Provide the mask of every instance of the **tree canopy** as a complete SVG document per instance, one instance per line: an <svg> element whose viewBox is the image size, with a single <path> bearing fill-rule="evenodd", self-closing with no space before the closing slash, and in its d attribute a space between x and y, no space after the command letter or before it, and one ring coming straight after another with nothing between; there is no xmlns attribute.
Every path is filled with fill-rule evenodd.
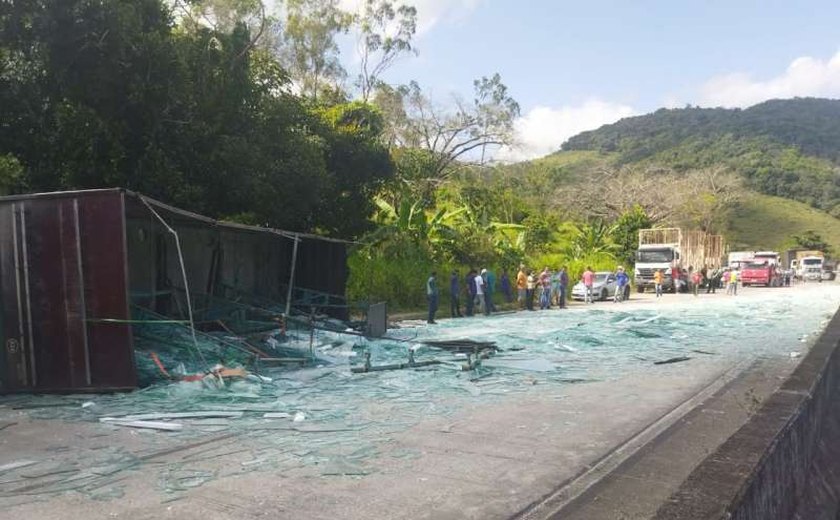
<svg viewBox="0 0 840 520"><path fill-rule="evenodd" d="M22 0L0 3L0 144L4 189L39 191L117 186L130 188L207 215L292 229L355 237L366 229L372 206L369 195L394 172L386 144L381 144L382 118L374 107L361 104L320 104L292 92L289 74L268 50L255 44L253 8L262 2L242 2L238 16L224 10L225 2L202 2L209 11L189 11L189 16L212 16L219 24L195 23L184 12L174 13L160 0L69 0L58 2ZM180 2L180 6L198 9L200 2Z"/></svg>

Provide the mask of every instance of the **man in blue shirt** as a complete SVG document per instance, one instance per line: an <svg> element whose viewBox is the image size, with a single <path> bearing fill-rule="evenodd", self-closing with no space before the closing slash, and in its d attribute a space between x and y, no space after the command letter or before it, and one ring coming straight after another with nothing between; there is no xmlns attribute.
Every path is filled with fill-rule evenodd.
<svg viewBox="0 0 840 520"><path fill-rule="evenodd" d="M457 271L452 270L450 281L450 302L451 318L462 317L460 310L460 305L459 298L460 294L459 277Z"/></svg>
<svg viewBox="0 0 840 520"><path fill-rule="evenodd" d="M559 303L558 304L561 309L566 308L567 288L569 281L569 279L566 267L565 266L560 269L560 282L559 293L558 297Z"/></svg>
<svg viewBox="0 0 840 520"><path fill-rule="evenodd" d="M614 299L615 303L623 301L626 289L629 282L629 277L624 270L623 266L618 266L616 274L616 287Z"/></svg>
<svg viewBox="0 0 840 520"><path fill-rule="evenodd" d="M493 295L495 294L496 284L496 277L493 271L487 268L486 273L486 280L485 291L488 306L490 311L495 312L497 310L493 302Z"/></svg>
<svg viewBox="0 0 840 520"><path fill-rule="evenodd" d="M435 324L435 315L438 305L438 290L436 282L436 272L433 271L427 281L426 288L426 293L429 307L428 310L428 318L427 323L431 324Z"/></svg>

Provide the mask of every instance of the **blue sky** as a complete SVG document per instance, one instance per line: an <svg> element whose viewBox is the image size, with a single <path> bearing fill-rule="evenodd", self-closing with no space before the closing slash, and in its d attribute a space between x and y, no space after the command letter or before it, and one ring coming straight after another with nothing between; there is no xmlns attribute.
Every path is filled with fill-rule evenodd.
<svg viewBox="0 0 840 520"><path fill-rule="evenodd" d="M469 96L474 78L499 72L522 108L523 118L516 124L521 145L507 153L512 158L538 157L555 149L570 135L630 115L648 112L663 106L748 106L772 97L815 96L840 97L840 1L663 1L437 0L413 0L419 12L421 28L417 43L419 56L401 61L384 79L395 84L415 79L439 99L454 93Z"/></svg>

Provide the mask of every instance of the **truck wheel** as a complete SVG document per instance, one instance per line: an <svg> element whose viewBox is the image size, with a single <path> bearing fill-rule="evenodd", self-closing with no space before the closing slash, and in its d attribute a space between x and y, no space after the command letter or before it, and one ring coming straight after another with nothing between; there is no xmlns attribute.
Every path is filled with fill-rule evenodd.
<svg viewBox="0 0 840 520"><path fill-rule="evenodd" d="M640 285L637 285L636 288L636 292L639 293L644 293L645 291L645 290L644 286Z"/></svg>
<svg viewBox="0 0 840 520"><path fill-rule="evenodd" d="M624 300L629 300L630 298L630 292L631 294L630 288L629 286L625 287L623 298L624 296Z"/></svg>
<svg viewBox="0 0 840 520"><path fill-rule="evenodd" d="M608 296L607 293L606 289L602 289L601 293L600 294L600 298L598 298L602 301L606 301Z"/></svg>

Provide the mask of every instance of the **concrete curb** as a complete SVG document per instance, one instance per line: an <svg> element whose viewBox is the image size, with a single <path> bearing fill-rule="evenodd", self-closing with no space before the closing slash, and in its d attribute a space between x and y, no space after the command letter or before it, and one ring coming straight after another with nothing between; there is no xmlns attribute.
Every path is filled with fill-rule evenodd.
<svg viewBox="0 0 840 520"><path fill-rule="evenodd" d="M620 444L601 458L585 468L578 474L562 483L551 493L532 504L516 515L512 520L533 520L563 517L564 508L583 495L602 479L623 464L665 432L686 415L726 387L740 376L751 366L751 362L741 362L721 374L699 391L676 405L644 428L632 434Z"/></svg>
<svg viewBox="0 0 840 520"><path fill-rule="evenodd" d="M806 520L837 519L840 508L840 375L840 311L838 311L808 354L781 387L767 399L756 414L693 471L655 516L656 520L695 519L726 519L749 520L800 519Z"/></svg>

